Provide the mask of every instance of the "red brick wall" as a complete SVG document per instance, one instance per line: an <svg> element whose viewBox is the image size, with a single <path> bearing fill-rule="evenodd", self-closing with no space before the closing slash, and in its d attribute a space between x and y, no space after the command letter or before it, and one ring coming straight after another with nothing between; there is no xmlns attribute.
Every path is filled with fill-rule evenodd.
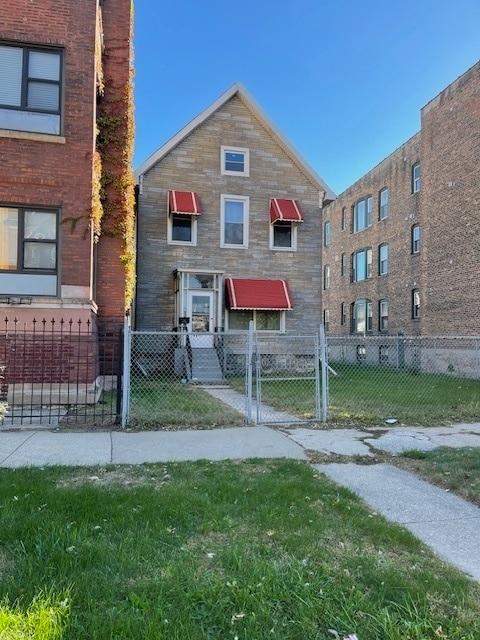
<svg viewBox="0 0 480 640"><path fill-rule="evenodd" d="M90 286L92 273L91 242L88 220L91 206L92 155L94 143L95 94L94 65L96 0L43 0L39 2L24 0L8 0L8 11L3 11L0 38L14 42L54 46L64 48L64 144L22 138L21 134L11 138L0 136L0 202L59 207L62 213L62 261L61 282L65 285Z"/></svg>
<svg viewBox="0 0 480 640"><path fill-rule="evenodd" d="M479 275L480 217L480 61L443 91L422 109L422 138L421 145L422 167L422 184L421 195L425 221L423 237L422 266L424 274L422 288L425 294L424 312L422 322L424 332L433 335L451 334L464 335L480 335L480 279Z"/></svg>

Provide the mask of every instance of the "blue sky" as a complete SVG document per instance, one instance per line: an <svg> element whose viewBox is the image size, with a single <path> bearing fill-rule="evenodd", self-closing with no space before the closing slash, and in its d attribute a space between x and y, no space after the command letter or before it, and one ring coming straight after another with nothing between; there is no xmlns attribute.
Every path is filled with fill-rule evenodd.
<svg viewBox="0 0 480 640"><path fill-rule="evenodd" d="M135 168L234 83L240 81L299 152L336 193L340 193L420 129L420 108L480 59L480 0L238 0L233 3L222 0L135 0L135 101L136 139L134 162Z"/></svg>

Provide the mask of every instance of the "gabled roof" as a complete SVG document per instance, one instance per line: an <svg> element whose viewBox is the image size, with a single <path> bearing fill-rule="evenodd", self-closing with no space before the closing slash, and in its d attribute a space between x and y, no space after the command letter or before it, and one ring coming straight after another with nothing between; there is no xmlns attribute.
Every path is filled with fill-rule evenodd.
<svg viewBox="0 0 480 640"><path fill-rule="evenodd" d="M138 184L141 177L199 126L233 97L237 95L252 113L270 132L294 163L310 178L320 191L325 191L324 199L328 201L336 198L335 193L304 159L295 148L284 136L269 117L240 83L235 83L205 110L184 127L168 141L141 164L135 171L135 179Z"/></svg>

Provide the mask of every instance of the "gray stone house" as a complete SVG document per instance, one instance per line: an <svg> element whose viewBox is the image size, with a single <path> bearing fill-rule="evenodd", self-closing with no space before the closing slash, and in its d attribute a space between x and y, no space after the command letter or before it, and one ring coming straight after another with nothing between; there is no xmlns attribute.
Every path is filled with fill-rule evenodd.
<svg viewBox="0 0 480 640"><path fill-rule="evenodd" d="M257 331L293 334L316 332L321 322L322 294L321 252L322 240L322 206L336 195L303 159L241 85L235 84L137 168L138 200L137 233L137 284L134 325L137 330L173 330L184 324L190 333L192 341L215 331L247 330L252 319Z"/></svg>

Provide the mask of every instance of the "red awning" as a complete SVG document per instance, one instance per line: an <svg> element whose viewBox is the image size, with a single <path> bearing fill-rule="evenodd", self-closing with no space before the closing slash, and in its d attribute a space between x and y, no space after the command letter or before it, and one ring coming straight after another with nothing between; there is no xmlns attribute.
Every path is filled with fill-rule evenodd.
<svg viewBox="0 0 480 640"><path fill-rule="evenodd" d="M293 309L293 304L287 281L283 280L255 279L226 278L227 302L230 309L235 310L280 310Z"/></svg>
<svg viewBox="0 0 480 640"><path fill-rule="evenodd" d="M297 201L292 199L284 199L272 198L270 201L270 222L273 223L279 221L304 222L304 219Z"/></svg>
<svg viewBox="0 0 480 640"><path fill-rule="evenodd" d="M169 212L182 215L200 215L201 211L198 195L194 192L188 192L171 190L168 192L169 196Z"/></svg>

